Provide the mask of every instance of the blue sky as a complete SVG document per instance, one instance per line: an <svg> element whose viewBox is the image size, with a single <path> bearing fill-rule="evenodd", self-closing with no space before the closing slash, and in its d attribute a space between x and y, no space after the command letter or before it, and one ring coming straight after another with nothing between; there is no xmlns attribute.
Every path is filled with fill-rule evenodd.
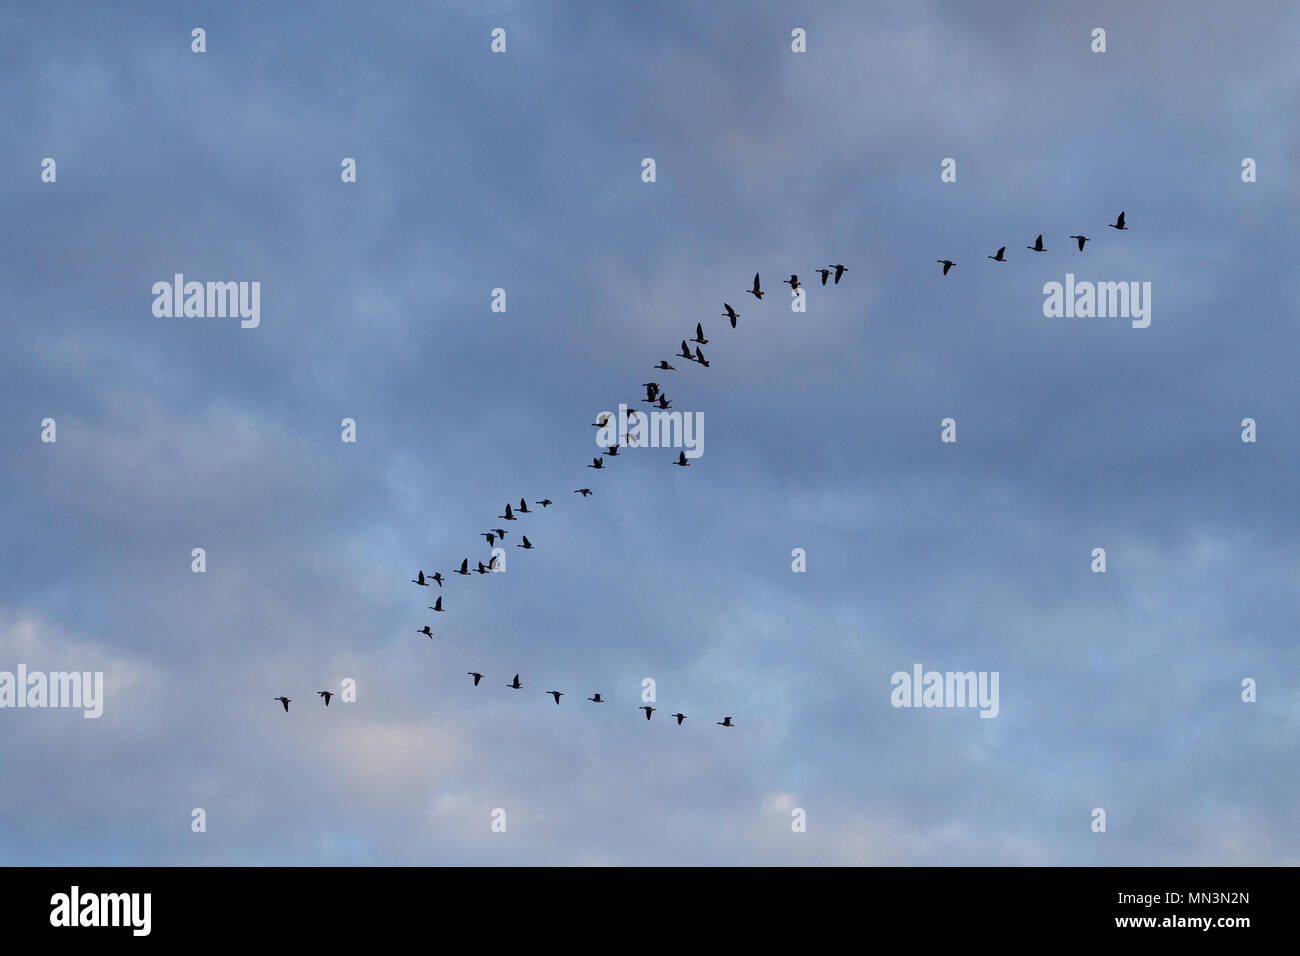
<svg viewBox="0 0 1300 956"><path fill-rule="evenodd" d="M1298 10L1287 3L1021 4L492 4L263 5L6 6L0 33L5 314L0 383L7 451L0 465L0 669L104 671L104 714L0 708L0 861L17 864L1294 864L1300 860L1296 801L1297 693L1295 307ZM705 454L682 470L665 449L632 449L594 474L593 415L639 397L653 374L681 409L705 415ZM890 706L892 673L925 668L1000 673L1000 714ZM186 278L261 282L261 323L153 316L153 282ZM1044 318L1043 283L1078 280L1151 282L1152 321ZM515 524L506 574L447 581L442 616L409 578L489 557L480 534L520 496L556 504ZM810 286L800 314L779 279L836 261L851 268L838 287ZM711 367L651 373L702 321ZM314 691L355 679L358 700L321 707ZM661 708L648 725L636 706L650 676ZM744 293L757 270L770 293L760 304ZM357 159L357 183L340 182L342 158ZM734 332L719 314L725 300L743 314ZM1090 572L1093 548L1107 549L1107 573ZM1107 30L1107 52L1090 52L1092 28ZM507 312L490 312L492 289L507 289ZM192 28L206 29L207 52L190 52ZM957 160L957 182L939 181L943 158ZM341 419L356 419L357 442L340 441Z"/></svg>

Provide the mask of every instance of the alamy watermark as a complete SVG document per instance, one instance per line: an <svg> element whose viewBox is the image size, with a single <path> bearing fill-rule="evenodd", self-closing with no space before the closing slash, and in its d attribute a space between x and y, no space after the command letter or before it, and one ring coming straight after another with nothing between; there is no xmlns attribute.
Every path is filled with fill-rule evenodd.
<svg viewBox="0 0 1300 956"><path fill-rule="evenodd" d="M26 664L19 663L16 672L0 671L0 708L83 708L85 718L99 718L103 712L103 672L29 672Z"/></svg>

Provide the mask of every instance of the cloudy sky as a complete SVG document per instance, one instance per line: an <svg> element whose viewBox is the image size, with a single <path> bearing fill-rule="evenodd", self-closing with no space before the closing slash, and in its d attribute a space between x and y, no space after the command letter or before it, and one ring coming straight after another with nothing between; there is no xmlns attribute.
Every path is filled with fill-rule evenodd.
<svg viewBox="0 0 1300 956"><path fill-rule="evenodd" d="M1285 3L1050 4L530 3L221 4L108 7L90 3L7 7L0 32L4 310L0 379L6 453L0 461L0 670L104 672L104 713L0 708L0 862L22 864L1294 864L1300 861L1297 553L1296 253L1300 11ZM669 449L630 449L595 474L594 415L640 397L652 375L682 410L704 414L704 454L679 470ZM1000 712L891 707L891 675L914 668L999 673ZM151 287L178 272L195 281L260 281L261 320L155 317ZM1044 318L1043 283L1075 279L1151 283L1150 328L1114 318ZM511 525L505 574L447 580L442 615L410 578L489 557L482 533L519 497L556 503ZM840 286L809 285L802 314L779 279L830 263L849 266ZM652 373L702 321L711 366ZM315 693L351 679L358 699L324 708ZM639 712L644 678L656 681L655 717ZM758 269L770 294L761 303L744 293ZM725 300L743 315L734 332L719 314Z"/></svg>

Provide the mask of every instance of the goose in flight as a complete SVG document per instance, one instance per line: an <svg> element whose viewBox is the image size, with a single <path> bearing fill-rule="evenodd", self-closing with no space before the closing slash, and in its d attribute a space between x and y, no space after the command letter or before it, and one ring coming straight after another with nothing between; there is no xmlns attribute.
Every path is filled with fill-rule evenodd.
<svg viewBox="0 0 1300 956"><path fill-rule="evenodd" d="M647 398L642 401L653 403L656 399L659 391L661 387L659 383L651 382L643 384L647 391Z"/></svg>
<svg viewBox="0 0 1300 956"><path fill-rule="evenodd" d="M661 360L658 365L652 367L661 370L674 370L676 369L665 360ZM733 321L733 328L734 326L734 319Z"/></svg>
<svg viewBox="0 0 1300 956"><path fill-rule="evenodd" d="M478 672L466 672L468 676L472 676L474 686L478 686L480 681L485 675Z"/></svg>
<svg viewBox="0 0 1300 956"><path fill-rule="evenodd" d="M644 705L638 708L646 711L646 718L648 722L651 718L652 713L657 709L652 706Z"/></svg>
<svg viewBox="0 0 1300 956"><path fill-rule="evenodd" d="M797 290L801 284L796 274L791 274L790 279L786 280L782 280L784 284L790 285L793 291Z"/></svg>
<svg viewBox="0 0 1300 956"><path fill-rule="evenodd" d="M512 682L507 685L513 689L522 689L522 685L519 679L519 675L516 673Z"/></svg>
<svg viewBox="0 0 1300 956"><path fill-rule="evenodd" d="M530 543L526 535L522 536L522 544L517 545L517 547L525 549L533 549L534 546Z"/></svg>
<svg viewBox="0 0 1300 956"><path fill-rule="evenodd" d="M610 457L616 457L618 454L618 450L620 446L617 444L611 445L605 452L601 453Z"/></svg>
<svg viewBox="0 0 1300 956"><path fill-rule="evenodd" d="M324 699L324 703L328 708L331 697L335 694L332 692L323 690L318 692L318 696L320 696Z"/></svg>
<svg viewBox="0 0 1300 956"><path fill-rule="evenodd" d="M685 340L682 340L681 347L682 351L678 357L683 357L689 359L694 358Z"/></svg>
<svg viewBox="0 0 1300 956"><path fill-rule="evenodd" d="M718 725L726 727L734 727L735 725L731 723L732 718L730 716L726 716L722 722L716 722Z"/></svg>
<svg viewBox="0 0 1300 956"><path fill-rule="evenodd" d="M1084 245L1090 238L1082 235L1073 235L1068 238L1076 239L1078 243L1078 249L1081 253L1084 249Z"/></svg>
<svg viewBox="0 0 1300 956"><path fill-rule="evenodd" d="M503 529L491 529L496 535L499 539L503 540L507 535L507 531Z"/></svg>
<svg viewBox="0 0 1300 956"><path fill-rule="evenodd" d="M532 513L528 507L525 499L521 497L520 504L518 509L518 513Z"/></svg>
<svg viewBox="0 0 1300 956"><path fill-rule="evenodd" d="M834 280L835 284L839 284L841 277L844 272L851 271L842 265L836 265L832 267L835 269L835 278Z"/></svg>
<svg viewBox="0 0 1300 956"><path fill-rule="evenodd" d="M947 275L950 268L955 265L954 261L944 259L946 260L937 260L935 261L943 265L942 275Z"/></svg>
<svg viewBox="0 0 1300 956"><path fill-rule="evenodd" d="M700 344L708 344L708 340L703 336L702 323L697 323L696 333L696 337L690 341Z"/></svg>
<svg viewBox="0 0 1300 956"><path fill-rule="evenodd" d="M552 691L545 692L550 695L554 698L556 705L558 706L560 702L559 698L563 695L564 692Z"/></svg>
<svg viewBox="0 0 1300 956"><path fill-rule="evenodd" d="M663 410L671 409L671 401L667 399L666 395L660 394L658 401L658 407Z"/></svg>
<svg viewBox="0 0 1300 956"><path fill-rule="evenodd" d="M755 273L753 288L747 291L758 299L762 298L764 294L763 290L761 289L759 273Z"/></svg>
<svg viewBox="0 0 1300 956"><path fill-rule="evenodd" d="M506 520L517 520L512 511L512 506L508 503L505 508L505 514L501 515L497 517Z"/></svg>
<svg viewBox="0 0 1300 956"><path fill-rule="evenodd" d="M422 570L419 570L417 579L411 579L411 583L416 583L421 586L429 586L429 582L426 580Z"/></svg>
<svg viewBox="0 0 1300 956"><path fill-rule="evenodd" d="M591 423L591 427L604 427L612 416L611 413L602 413L597 416L596 422Z"/></svg>
<svg viewBox="0 0 1300 956"><path fill-rule="evenodd" d="M587 698L591 702L601 703L605 702L602 698L600 693L596 692L593 697Z"/></svg>
<svg viewBox="0 0 1300 956"><path fill-rule="evenodd" d="M1125 212L1122 210L1117 219L1115 224L1108 224L1110 228L1115 228L1119 230L1125 230L1128 228L1125 224Z"/></svg>
<svg viewBox="0 0 1300 956"><path fill-rule="evenodd" d="M695 352L695 360L704 367L709 367L710 363L705 358L702 353L701 349L697 345Z"/></svg>
<svg viewBox="0 0 1300 956"><path fill-rule="evenodd" d="M417 629L417 633L420 633L432 639L435 635L431 631L430 627L426 624L423 628Z"/></svg>
<svg viewBox="0 0 1300 956"><path fill-rule="evenodd" d="M740 316L730 305L724 302L724 307L725 311L723 314L728 317L732 328L736 328L737 321Z"/></svg>
<svg viewBox="0 0 1300 956"><path fill-rule="evenodd" d="M995 256L986 256L986 257L1000 262L1004 262L1008 261L1004 258L1005 246L1000 248Z"/></svg>
<svg viewBox="0 0 1300 956"><path fill-rule="evenodd" d="M464 559L460 568L452 572L462 575L467 576L471 573L468 569L468 558Z"/></svg>
<svg viewBox="0 0 1300 956"><path fill-rule="evenodd" d="M283 706L286 713L288 712L288 706L292 699L282 696L278 697L272 699L274 699L281 702Z"/></svg>
<svg viewBox="0 0 1300 956"><path fill-rule="evenodd" d="M597 457L593 459L593 464L587 466L587 467L599 470L604 467L602 458Z"/></svg>
<svg viewBox="0 0 1300 956"><path fill-rule="evenodd" d="M829 267L824 269L820 269L814 270L821 275L821 285L826 285L828 277L833 270Z"/></svg>
<svg viewBox="0 0 1300 956"><path fill-rule="evenodd" d="M688 716L681 713L676 713L669 716L676 717L678 726L681 726L682 723Z"/></svg>
<svg viewBox="0 0 1300 956"><path fill-rule="evenodd" d="M439 596L436 601L435 605L429 608L438 612L442 612L445 610L442 606L442 598L443 597Z"/></svg>
<svg viewBox="0 0 1300 956"><path fill-rule="evenodd" d="M494 572L498 572L503 569L500 566L500 556L493 556L489 563L488 570Z"/></svg>
<svg viewBox="0 0 1300 956"><path fill-rule="evenodd" d="M482 562L479 561L475 570L479 575L490 573L490 569L484 566Z"/></svg>
<svg viewBox="0 0 1300 956"><path fill-rule="evenodd" d="M1034 245L1025 247L1028 249L1038 252L1042 252L1047 251L1043 244L1043 238L1042 234L1039 234Z"/></svg>
<svg viewBox="0 0 1300 956"><path fill-rule="evenodd" d="M673 463L683 467L689 467L690 463L687 460L684 451L679 452L679 456L678 460Z"/></svg>
<svg viewBox="0 0 1300 956"><path fill-rule="evenodd" d="M490 547L493 546L495 541L497 537L494 533L482 533L482 535L487 541Z"/></svg>
<svg viewBox="0 0 1300 956"><path fill-rule="evenodd" d="M534 503L541 505L544 508L549 507L553 502L548 498L545 498Z"/></svg>
<svg viewBox="0 0 1300 956"><path fill-rule="evenodd" d="M592 495L592 490L588 488L583 488L581 489L576 489L573 493L580 493L584 498Z"/></svg>

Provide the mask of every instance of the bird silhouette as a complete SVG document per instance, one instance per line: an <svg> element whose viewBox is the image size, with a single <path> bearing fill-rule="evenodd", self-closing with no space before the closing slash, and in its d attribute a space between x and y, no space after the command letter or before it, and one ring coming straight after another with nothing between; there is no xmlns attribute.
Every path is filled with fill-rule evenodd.
<svg viewBox="0 0 1300 956"><path fill-rule="evenodd" d="M468 569L468 560L466 557L463 561L459 569L458 569L453 572L467 577L470 573Z"/></svg>
<svg viewBox="0 0 1300 956"><path fill-rule="evenodd" d="M533 545L529 541L525 534L522 538L522 544L517 545L517 547L525 549L533 549Z"/></svg>
<svg viewBox="0 0 1300 956"><path fill-rule="evenodd" d="M288 706L292 699L282 696L278 697L272 699L274 699L281 702L283 706L285 712L287 713L289 708Z"/></svg>
<svg viewBox="0 0 1300 956"><path fill-rule="evenodd" d="M835 275L834 282L838 285L844 272L850 271L845 266L841 265L836 265L832 267L835 269Z"/></svg>
<svg viewBox="0 0 1300 956"><path fill-rule="evenodd" d="M544 508L549 507L553 502L549 498L545 498L539 501L535 501L535 503L540 505Z"/></svg>
<svg viewBox="0 0 1300 956"><path fill-rule="evenodd" d="M986 256L986 257L1000 262L1004 262L1008 261L1004 258L1005 246L999 248L996 255L992 256Z"/></svg>
<svg viewBox="0 0 1300 956"><path fill-rule="evenodd" d="M676 713L669 716L676 717L678 726L680 726L685 719L687 719L687 715L680 713Z"/></svg>
<svg viewBox="0 0 1300 956"><path fill-rule="evenodd" d="M697 346L695 352L695 360L704 367L709 367L710 363L705 359L699 346Z"/></svg>
<svg viewBox="0 0 1300 956"><path fill-rule="evenodd" d="M681 347L682 351L678 357L683 357L689 359L693 358L693 356L688 345L685 340L682 340Z"/></svg>
<svg viewBox="0 0 1300 956"><path fill-rule="evenodd" d="M599 470L604 468L604 464L601 458L597 457L598 458L593 458L593 464L587 466L587 467Z"/></svg>
<svg viewBox="0 0 1300 956"><path fill-rule="evenodd" d="M756 298L761 300L764 294L760 285L760 278L759 273L755 273L753 288L748 290L750 294L754 295Z"/></svg>
<svg viewBox="0 0 1300 956"><path fill-rule="evenodd" d="M333 692L323 690L318 692L318 696L320 696L324 699L324 703L328 708L330 700L334 694Z"/></svg>
<svg viewBox="0 0 1300 956"><path fill-rule="evenodd" d="M553 696L556 704L558 706L560 702L559 698L563 696L563 692L553 691L547 691L547 693Z"/></svg>
<svg viewBox="0 0 1300 956"><path fill-rule="evenodd" d="M1115 224L1108 224L1110 228L1115 228L1119 230L1125 230L1128 228L1125 224L1125 212L1122 210L1117 219Z"/></svg>
<svg viewBox="0 0 1300 956"><path fill-rule="evenodd" d="M690 465L689 461L687 461L684 451L680 451L678 459L673 463L679 466L685 467L689 467Z"/></svg>
<svg viewBox="0 0 1300 956"><path fill-rule="evenodd" d="M658 365L652 367L654 368L662 370L674 370L676 369L665 360L661 360ZM733 321L733 328L734 326L734 319Z"/></svg>
<svg viewBox="0 0 1300 956"><path fill-rule="evenodd" d="M493 546L497 536L493 533L482 533L482 535L487 541L490 547Z"/></svg>
<svg viewBox="0 0 1300 956"><path fill-rule="evenodd" d="M472 677L474 686L478 686L481 679L486 676L481 673L477 672L467 672L467 675Z"/></svg>
<svg viewBox="0 0 1300 956"><path fill-rule="evenodd" d="M696 336L692 341L701 344L708 344L708 340L703 336L702 323L697 323Z"/></svg>
<svg viewBox="0 0 1300 956"><path fill-rule="evenodd" d="M820 274L821 280L821 285L826 286L828 277L833 270L829 268L825 269L817 269L816 272Z"/></svg>
<svg viewBox="0 0 1300 956"><path fill-rule="evenodd" d="M598 418L596 422L591 423L591 427L604 427L612 416L610 413L602 413L596 417Z"/></svg>
<svg viewBox="0 0 1300 956"><path fill-rule="evenodd" d="M417 633L420 633L430 638L435 637L428 625L424 625L421 629L417 629Z"/></svg>
<svg viewBox="0 0 1300 956"><path fill-rule="evenodd" d="M1090 238L1082 235L1073 235L1068 238L1076 239L1078 242L1078 249L1081 253L1084 249L1084 245Z"/></svg>
<svg viewBox="0 0 1300 956"><path fill-rule="evenodd" d="M616 457L618 454L618 450L620 446L617 444L611 445L605 452L601 453L610 457Z"/></svg>
<svg viewBox="0 0 1300 956"><path fill-rule="evenodd" d="M1042 252L1047 251L1043 245L1043 238L1042 234L1039 234L1034 245L1025 247L1028 249L1038 252Z"/></svg>
<svg viewBox="0 0 1300 956"><path fill-rule="evenodd" d="M605 702L602 698L599 692L595 692L593 697L587 698L591 702L601 703Z"/></svg>
<svg viewBox="0 0 1300 956"><path fill-rule="evenodd" d="M505 514L501 515L497 517L506 520L517 520L512 511L512 506L508 503L505 507Z"/></svg>
<svg viewBox="0 0 1300 956"><path fill-rule="evenodd" d="M520 501L520 505L518 509L518 513L532 513L528 507L525 499L521 497Z"/></svg>
<svg viewBox="0 0 1300 956"><path fill-rule="evenodd" d="M801 284L796 274L791 274L790 279L786 280L782 280L784 284L790 285L793 291L797 290Z"/></svg>
<svg viewBox="0 0 1300 956"><path fill-rule="evenodd" d="M731 723L732 718L730 716L726 716L722 722L716 722L718 725L726 727L734 727L735 725Z"/></svg>
<svg viewBox="0 0 1300 956"><path fill-rule="evenodd" d="M580 493L584 498L592 495L592 490L588 488L583 488L581 489L576 489L573 493Z"/></svg>
<svg viewBox="0 0 1300 956"><path fill-rule="evenodd" d="M665 395L661 394L658 400L658 408L665 410L671 408L671 402Z"/></svg>
<svg viewBox="0 0 1300 956"><path fill-rule="evenodd" d="M737 321L740 316L730 305L724 302L724 307L725 311L723 314L729 318L731 326L734 329L737 325Z"/></svg>
<svg viewBox="0 0 1300 956"><path fill-rule="evenodd" d="M648 722L651 718L652 713L657 709L652 706L644 705L638 708L646 711L646 718Z"/></svg>
<svg viewBox="0 0 1300 956"><path fill-rule="evenodd" d="M422 570L418 572L418 579L411 579L411 583L416 583L421 586L429 586L429 585L425 578L423 571Z"/></svg>
<svg viewBox="0 0 1300 956"><path fill-rule="evenodd" d="M435 605L428 608L434 610L437 612L442 612L445 610L442 606L442 598L443 597L439 596L436 601Z"/></svg>
<svg viewBox="0 0 1300 956"><path fill-rule="evenodd" d="M943 275L947 275L949 269L956 263L947 259L943 260L935 260L943 265L943 269L942 271Z"/></svg>
<svg viewBox="0 0 1300 956"><path fill-rule="evenodd" d="M518 673L514 677L513 681L509 684L507 686L513 689L522 689L522 685L520 682Z"/></svg>

